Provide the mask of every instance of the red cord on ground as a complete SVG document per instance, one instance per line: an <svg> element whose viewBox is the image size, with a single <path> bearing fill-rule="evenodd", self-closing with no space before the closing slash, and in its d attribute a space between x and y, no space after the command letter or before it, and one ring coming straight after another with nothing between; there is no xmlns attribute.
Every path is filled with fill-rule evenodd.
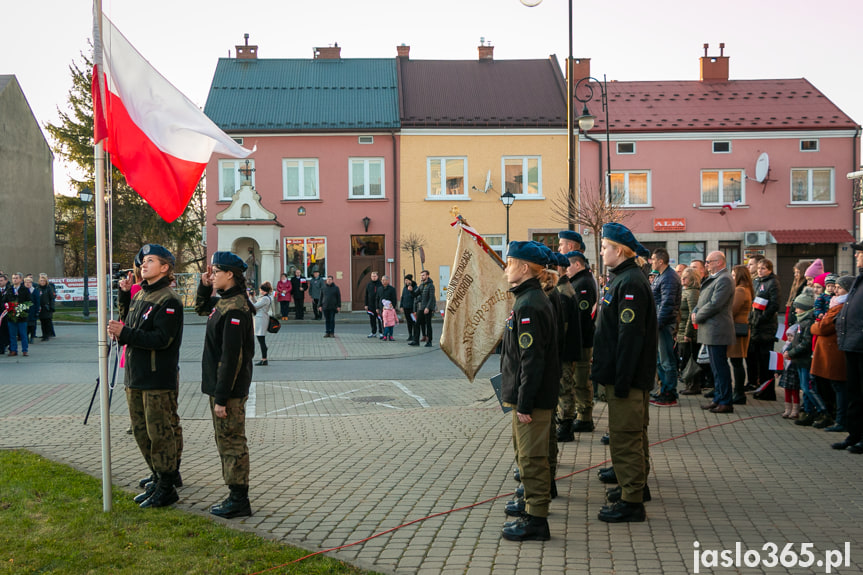
<svg viewBox="0 0 863 575"><path fill-rule="evenodd" d="M248 575L258 575L279 569L288 565L300 562L314 556L351 547L390 533L402 528L433 518L468 509L505 497L513 496L515 492L510 492L465 506L441 512L435 513L425 517L419 518L375 534L366 538L340 546L318 551L301 557L296 560L253 573ZM781 412L756 415L723 422L711 425L651 443L651 447L682 438L714 428L749 420L779 415ZM584 468L556 478L556 480L568 478L608 463L610 458L594 465Z"/></svg>

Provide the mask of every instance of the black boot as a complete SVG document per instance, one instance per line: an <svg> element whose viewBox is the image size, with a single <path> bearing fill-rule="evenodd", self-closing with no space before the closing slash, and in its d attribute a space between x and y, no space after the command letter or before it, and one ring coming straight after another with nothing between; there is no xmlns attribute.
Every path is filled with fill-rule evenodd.
<svg viewBox="0 0 863 575"><path fill-rule="evenodd" d="M557 442L570 442L574 441L574 434L572 428L573 419L563 419L557 428Z"/></svg>
<svg viewBox="0 0 863 575"><path fill-rule="evenodd" d="M624 522L641 522L645 521L646 517L645 509L643 503L633 503L620 500L610 505L603 507L598 514L598 518L603 521L611 523Z"/></svg>
<svg viewBox="0 0 863 575"><path fill-rule="evenodd" d="M574 433L589 432L594 432L595 426L593 420L586 420L576 419L572 426L572 430Z"/></svg>
<svg viewBox="0 0 863 575"><path fill-rule="evenodd" d="M157 477L154 471L150 476L140 479L138 483L139 487L146 489L148 484L157 480Z"/></svg>
<svg viewBox="0 0 863 575"><path fill-rule="evenodd" d="M165 507L177 502L179 498L174 484L176 480L176 471L159 474L159 480L156 485L155 491L150 497L140 504L140 508L154 508Z"/></svg>
<svg viewBox="0 0 863 575"><path fill-rule="evenodd" d="M140 504L147 500L155 491L158 484L158 477L156 473L152 474L153 480L148 482L142 487L146 490L133 498L134 502Z"/></svg>
<svg viewBox="0 0 863 575"><path fill-rule="evenodd" d="M249 516L252 514L250 504L248 497L248 485L229 485L230 495L221 503L210 508L210 513L225 518L231 518L245 516Z"/></svg>
<svg viewBox="0 0 863 575"><path fill-rule="evenodd" d="M598 476L601 482L608 484L617 484L618 482L616 475L612 466L608 468L598 470Z"/></svg>
<svg viewBox="0 0 863 575"><path fill-rule="evenodd" d="M546 541L550 539L550 533L548 523L546 517L538 517L526 515L514 524L503 528L502 533L503 538L512 541Z"/></svg>
<svg viewBox="0 0 863 575"><path fill-rule="evenodd" d="M505 508L505 512L507 516L517 517L521 517L525 515L525 510L526 506L524 498L518 498L507 502Z"/></svg>
<svg viewBox="0 0 863 575"><path fill-rule="evenodd" d="M620 500L622 495L622 489L619 485L618 487L611 488L606 491L606 497L610 504ZM643 502L648 502L652 499L650 491L648 485L645 484L643 491Z"/></svg>

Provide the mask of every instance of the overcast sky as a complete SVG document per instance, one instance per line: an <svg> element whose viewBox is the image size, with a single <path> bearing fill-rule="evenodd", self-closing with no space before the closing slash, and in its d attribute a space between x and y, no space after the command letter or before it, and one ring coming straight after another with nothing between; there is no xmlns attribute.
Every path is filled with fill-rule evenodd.
<svg viewBox="0 0 863 575"><path fill-rule="evenodd" d="M516 0L188 0L103 0L103 10L138 50L171 82L203 108L218 58L227 56L248 32L261 58L311 58L313 47L340 44L342 57L395 57L397 44L411 45L411 59L475 59L481 36L495 45L495 59L545 58L556 53L562 66L568 51L567 0L546 0L531 9ZM731 0L708 2L701 0L621 0L590 2L574 0L574 56L590 58L592 75L613 80L697 80L704 42L711 44L710 55L718 55L720 42L725 42L731 79L806 78L859 124L863 121L863 78L860 24L863 8L862 0ZM4 0L0 25L0 74L15 74L40 124L57 121L57 107L64 108L70 83L68 65L86 50L93 25L91 0L35 0L31 2ZM68 176L63 165L54 165L57 192L67 189Z"/></svg>

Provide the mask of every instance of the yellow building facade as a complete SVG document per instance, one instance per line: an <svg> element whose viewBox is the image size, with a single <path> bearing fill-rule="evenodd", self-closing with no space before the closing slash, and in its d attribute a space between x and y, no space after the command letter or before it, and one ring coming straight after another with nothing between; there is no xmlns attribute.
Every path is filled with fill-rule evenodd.
<svg viewBox="0 0 863 575"><path fill-rule="evenodd" d="M416 257L416 274L427 268L437 287L439 301L444 299L456 248L457 232L451 226L454 208L478 231L501 256L505 255L507 212L500 196L508 190L516 197L509 211L509 241L546 238L567 227L563 219L555 214L555 206L565 201L567 185L567 141L565 129L409 129L402 129L400 137L400 200L399 205L400 237L403 245L412 235L421 238L425 263L421 265L419 253ZM401 251L400 256L402 274L414 272L411 254Z"/></svg>

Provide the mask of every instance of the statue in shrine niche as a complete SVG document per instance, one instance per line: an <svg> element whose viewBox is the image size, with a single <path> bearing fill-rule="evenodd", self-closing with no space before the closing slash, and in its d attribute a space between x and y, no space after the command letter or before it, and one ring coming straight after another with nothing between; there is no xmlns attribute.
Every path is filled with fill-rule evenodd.
<svg viewBox="0 0 863 575"><path fill-rule="evenodd" d="M249 256L244 260L248 267L244 273L247 286L252 287L257 287L258 283L258 269L253 247L248 247Z"/></svg>

